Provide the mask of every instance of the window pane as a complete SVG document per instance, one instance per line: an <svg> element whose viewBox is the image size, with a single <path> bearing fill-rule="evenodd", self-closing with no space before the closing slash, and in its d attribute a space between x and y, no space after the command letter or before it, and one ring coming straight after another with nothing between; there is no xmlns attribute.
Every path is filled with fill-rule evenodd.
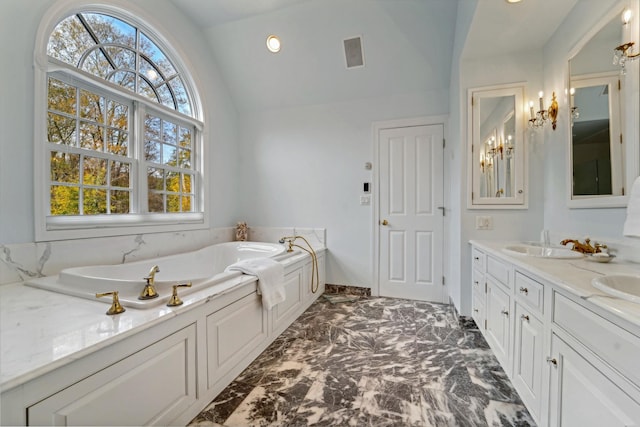
<svg viewBox="0 0 640 427"><path fill-rule="evenodd" d="M179 152L179 162L178 166L184 168L190 169L191 167L191 152L190 150L186 150L180 149Z"/></svg>
<svg viewBox="0 0 640 427"><path fill-rule="evenodd" d="M51 152L50 163L51 177L51 181L56 182L75 183L79 183L80 169L80 155L60 152Z"/></svg>
<svg viewBox="0 0 640 427"><path fill-rule="evenodd" d="M162 138L163 142L167 142L175 145L177 140L177 126L174 124L163 120L163 129Z"/></svg>
<svg viewBox="0 0 640 427"><path fill-rule="evenodd" d="M135 93L135 80L136 74L132 72L124 71L118 71L113 73L109 76L108 80L125 88Z"/></svg>
<svg viewBox="0 0 640 427"><path fill-rule="evenodd" d="M131 164L123 162L111 161L110 175L111 180L110 185L113 187L117 187L130 188L130 176Z"/></svg>
<svg viewBox="0 0 640 427"><path fill-rule="evenodd" d="M128 130L128 123L129 119L128 112L129 111L128 106L119 103L108 99L107 103L108 107L107 114L107 121L108 125L124 130Z"/></svg>
<svg viewBox="0 0 640 427"><path fill-rule="evenodd" d="M110 213L115 214L122 214L131 212L129 207L130 201L130 191L122 191L112 190L110 193Z"/></svg>
<svg viewBox="0 0 640 427"><path fill-rule="evenodd" d="M106 198L106 190L102 189L84 189L83 194L83 212L85 215L102 214L107 213L106 205L107 207Z"/></svg>
<svg viewBox="0 0 640 427"><path fill-rule="evenodd" d="M160 130L161 122L160 118L148 115L146 115L145 122L145 138L149 139L160 140Z"/></svg>
<svg viewBox="0 0 640 427"><path fill-rule="evenodd" d="M80 94L80 117L85 118L100 123L104 123L104 119L105 99L98 95L81 89Z"/></svg>
<svg viewBox="0 0 640 427"><path fill-rule="evenodd" d="M138 93L155 102L160 102L160 101L156 94L154 90L145 80L140 77L138 77Z"/></svg>
<svg viewBox="0 0 640 427"><path fill-rule="evenodd" d="M176 104L174 103L174 99L166 84L164 84L156 89L157 91L162 104L170 108L175 109L176 109Z"/></svg>
<svg viewBox="0 0 640 427"><path fill-rule="evenodd" d="M192 111L188 95L183 82L181 78L179 77L172 79L169 83L171 86L175 95L177 106L177 110L182 113L186 115L192 116Z"/></svg>
<svg viewBox="0 0 640 427"><path fill-rule="evenodd" d="M141 53L145 56L159 68L167 79L176 74L175 68L154 42L152 42L144 33L140 33L140 40L141 44L140 49Z"/></svg>
<svg viewBox="0 0 640 427"><path fill-rule="evenodd" d="M135 56L136 58L135 50L133 50L121 47L111 46L106 46L105 49L110 58L114 61L118 69L124 69L128 70L135 71Z"/></svg>
<svg viewBox="0 0 640 427"><path fill-rule="evenodd" d="M184 193L190 193L191 191L192 185L191 187L192 179L192 175L188 174L180 174L182 175L182 179L180 191Z"/></svg>
<svg viewBox="0 0 640 427"><path fill-rule="evenodd" d="M148 196L148 206L149 212L160 212L160 213L164 212L164 204L163 195L159 193L150 192Z"/></svg>
<svg viewBox="0 0 640 427"><path fill-rule="evenodd" d="M180 174L176 172L167 171L166 174L166 190L172 192L179 192L180 190Z"/></svg>
<svg viewBox="0 0 640 427"><path fill-rule="evenodd" d="M83 163L83 185L107 185L107 160L98 158L85 156Z"/></svg>
<svg viewBox="0 0 640 427"><path fill-rule="evenodd" d="M193 203L192 200L194 199L190 196L184 196L181 198L182 202L182 211L185 212L191 212Z"/></svg>
<svg viewBox="0 0 640 427"><path fill-rule="evenodd" d="M107 144L108 142L107 151L110 153L122 155L127 157L128 149L128 133L118 130L109 128L107 131Z"/></svg>
<svg viewBox="0 0 640 427"><path fill-rule="evenodd" d="M151 82L151 84L155 85L159 84L163 82L163 78L162 77L156 68L143 57L141 57L140 62L140 74L142 75Z"/></svg>
<svg viewBox="0 0 640 427"><path fill-rule="evenodd" d="M176 213L174 212L179 212L181 211L180 202L180 197L181 196L168 194L167 197L167 212Z"/></svg>
<svg viewBox="0 0 640 427"><path fill-rule="evenodd" d="M171 165L172 166L176 166L177 164L177 150L175 146L163 144L162 148L163 150L163 154L162 160L163 164Z"/></svg>
<svg viewBox="0 0 640 427"><path fill-rule="evenodd" d="M107 15L91 13L83 13L82 15L91 27L96 35L100 43L117 43L135 49L136 29L132 26L116 18Z"/></svg>
<svg viewBox="0 0 640 427"><path fill-rule="evenodd" d="M80 122L80 147L90 149L97 151L102 151L103 147L103 141L104 127L92 124L85 122Z"/></svg>
<svg viewBox="0 0 640 427"><path fill-rule="evenodd" d="M49 113L47 126L48 140L50 143L70 145L75 145L76 141L76 120L74 119L52 113Z"/></svg>
<svg viewBox="0 0 640 427"><path fill-rule="evenodd" d="M80 68L85 71L96 76L106 79L111 72L115 71L108 61L102 50L96 47L92 52L82 59L82 63L80 64Z"/></svg>
<svg viewBox="0 0 640 427"><path fill-rule="evenodd" d="M75 116L76 110L76 88L53 78L49 78L48 91L48 109L70 114Z"/></svg>
<svg viewBox="0 0 640 427"><path fill-rule="evenodd" d="M179 145L182 147L187 148L191 147L191 131L192 130L181 127L179 129Z"/></svg>
<svg viewBox="0 0 640 427"><path fill-rule="evenodd" d="M83 53L95 45L95 43L75 14L60 22L53 31L49 39L47 49L47 54L52 57L77 67Z"/></svg>
<svg viewBox="0 0 640 427"><path fill-rule="evenodd" d="M50 205L51 215L79 215L79 191L78 187L62 186L55 186L51 186L50 197Z"/></svg>
<svg viewBox="0 0 640 427"><path fill-rule="evenodd" d="M150 141L145 141L145 160L150 162L159 163L161 162L160 155L161 145L162 144Z"/></svg>
<svg viewBox="0 0 640 427"><path fill-rule="evenodd" d="M162 169L152 168L147 168L148 186L149 190L164 190L164 172Z"/></svg>

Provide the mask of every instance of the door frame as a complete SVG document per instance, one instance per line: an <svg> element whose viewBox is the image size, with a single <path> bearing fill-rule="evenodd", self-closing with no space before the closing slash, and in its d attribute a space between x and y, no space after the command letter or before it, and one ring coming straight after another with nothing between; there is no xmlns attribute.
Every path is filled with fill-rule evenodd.
<svg viewBox="0 0 640 427"><path fill-rule="evenodd" d="M373 199L371 256L372 262L372 285L371 292L373 296L380 296L380 290L379 265L380 239L379 215L380 185L379 165L380 159L379 147L380 137L380 131L387 129L435 125L443 125L443 138L447 141L448 123L448 116L444 115L437 115L435 116L423 116L417 117L373 122L372 126L373 146L373 187L372 191ZM444 219L443 224L442 255L442 268L443 276L449 276L449 264L447 255L448 251L448 232L447 221ZM443 155L443 175L442 179L443 191L443 203L445 207L445 211L450 202L445 191L445 182L447 182L445 165L446 149L446 145ZM449 283L445 282L443 289L443 295L449 296Z"/></svg>

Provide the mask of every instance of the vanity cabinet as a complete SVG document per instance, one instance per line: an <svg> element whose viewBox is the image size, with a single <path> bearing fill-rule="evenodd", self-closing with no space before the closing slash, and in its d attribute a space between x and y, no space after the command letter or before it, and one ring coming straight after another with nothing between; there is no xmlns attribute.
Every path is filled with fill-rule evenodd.
<svg viewBox="0 0 640 427"><path fill-rule="evenodd" d="M472 308L472 316L477 326L482 330L486 330L486 317L485 302L486 286L484 270L485 270L485 255L481 251L474 249L472 255Z"/></svg>
<svg viewBox="0 0 640 427"><path fill-rule="evenodd" d="M195 345L196 325L190 325L94 374L51 396L27 408L29 425L52 425L56 426L77 425L128 425L169 424L181 410L196 401L196 382Z"/></svg>
<svg viewBox="0 0 640 427"><path fill-rule="evenodd" d="M576 426L640 426L640 334L638 329L602 316L591 303L576 296L564 287L549 279L543 280L524 263L515 261L495 250L482 251L483 247L473 246L472 251L472 288L473 308L482 305L474 300L482 297L475 282L478 278L485 277L484 303L486 307L486 329L480 329L536 423L541 426L559 427ZM480 262L485 257L486 263Z"/></svg>

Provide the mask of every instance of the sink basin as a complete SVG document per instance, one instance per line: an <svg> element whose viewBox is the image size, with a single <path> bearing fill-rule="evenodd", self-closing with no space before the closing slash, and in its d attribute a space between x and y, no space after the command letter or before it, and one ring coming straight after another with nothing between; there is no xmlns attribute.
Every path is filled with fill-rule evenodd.
<svg viewBox="0 0 640 427"><path fill-rule="evenodd" d="M582 258L583 254L565 248L522 245L510 245L503 248L503 251L511 254L544 258L563 259L569 259Z"/></svg>
<svg viewBox="0 0 640 427"><path fill-rule="evenodd" d="M592 281L592 285L596 288L610 295L640 304L640 276L630 275L624 275L610 275L594 278Z"/></svg>

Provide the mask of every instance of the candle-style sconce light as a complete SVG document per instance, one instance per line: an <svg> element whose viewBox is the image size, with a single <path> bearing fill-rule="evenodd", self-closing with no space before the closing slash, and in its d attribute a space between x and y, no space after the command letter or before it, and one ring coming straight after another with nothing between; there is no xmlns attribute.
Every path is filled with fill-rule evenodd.
<svg viewBox="0 0 640 427"><path fill-rule="evenodd" d="M552 99L550 107L547 109L544 108L543 93L542 90L539 94L539 111L534 112L533 100L529 102L530 111L529 128L538 128L543 126L546 122L550 121L552 125L552 129L556 130L558 111L558 105L555 92L552 93Z"/></svg>
<svg viewBox="0 0 640 427"><path fill-rule="evenodd" d="M625 66L627 61L637 59L640 55L640 53L633 53L635 44L633 41L629 41L618 46L614 48L613 64L621 66L621 73L622 75L626 74L626 70ZM621 16L623 27L627 26L630 22L633 16L633 12L629 9L625 9Z"/></svg>

